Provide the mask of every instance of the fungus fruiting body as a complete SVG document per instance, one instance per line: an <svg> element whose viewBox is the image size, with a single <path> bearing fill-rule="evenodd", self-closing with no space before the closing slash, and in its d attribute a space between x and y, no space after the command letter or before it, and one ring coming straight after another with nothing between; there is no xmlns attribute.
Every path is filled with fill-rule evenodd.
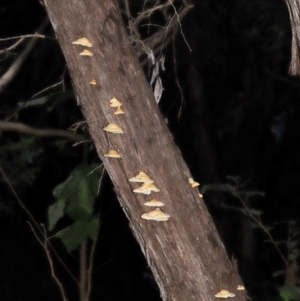
<svg viewBox="0 0 300 301"><path fill-rule="evenodd" d="M195 182L193 178L189 178L188 180L190 185L194 188L195 187L200 186L200 183L196 182Z"/></svg>
<svg viewBox="0 0 300 301"><path fill-rule="evenodd" d="M228 290L222 289L221 291L216 294L215 295L216 298L226 298L235 297L235 294L229 292Z"/></svg>
<svg viewBox="0 0 300 301"><path fill-rule="evenodd" d="M91 56L89 57L93 56L92 51L91 53L88 49L84 49L81 53L78 54L81 56Z"/></svg>
<svg viewBox="0 0 300 301"><path fill-rule="evenodd" d="M93 78L89 83L92 85L96 85L97 84L95 79Z"/></svg>
<svg viewBox="0 0 300 301"><path fill-rule="evenodd" d="M148 195L153 191L154 192L158 192L161 190L157 189L157 187L153 184L153 180L152 182L145 182L138 188L133 190L133 192L138 193L140 193Z"/></svg>
<svg viewBox="0 0 300 301"><path fill-rule="evenodd" d="M119 106L115 112L113 113L116 115L125 114L125 113L120 106Z"/></svg>
<svg viewBox="0 0 300 301"><path fill-rule="evenodd" d="M138 182L147 183L147 182L149 183L153 183L153 181L147 174L143 172L139 172L139 174L138 175L134 177L129 179L130 182Z"/></svg>
<svg viewBox="0 0 300 301"><path fill-rule="evenodd" d="M88 39L84 37L82 38L81 38L77 40L72 42L72 44L77 45L79 45L87 47L92 47L92 45Z"/></svg>
<svg viewBox="0 0 300 301"><path fill-rule="evenodd" d="M165 205L163 202L159 201L158 200L154 198L155 199L152 199L149 201L143 204L146 206L153 207L161 207Z"/></svg>
<svg viewBox="0 0 300 301"><path fill-rule="evenodd" d="M110 107L118 107L122 106L122 104L118 99L114 98L113 97L110 101Z"/></svg>
<svg viewBox="0 0 300 301"><path fill-rule="evenodd" d="M110 149L108 153L103 156L107 157L116 158L121 158L121 157L118 153L118 152L112 149L111 151Z"/></svg>
<svg viewBox="0 0 300 301"><path fill-rule="evenodd" d="M245 287L242 285L238 285L237 288L237 290L245 290Z"/></svg>
<svg viewBox="0 0 300 301"><path fill-rule="evenodd" d="M124 133L122 129L118 126L115 124L109 124L109 125L103 128L103 130L107 131L108 132L121 134Z"/></svg>
<svg viewBox="0 0 300 301"><path fill-rule="evenodd" d="M141 217L141 218L146 220L161 221L168 221L168 220L170 217L170 215L163 212L158 208L156 210L146 213L144 213Z"/></svg>

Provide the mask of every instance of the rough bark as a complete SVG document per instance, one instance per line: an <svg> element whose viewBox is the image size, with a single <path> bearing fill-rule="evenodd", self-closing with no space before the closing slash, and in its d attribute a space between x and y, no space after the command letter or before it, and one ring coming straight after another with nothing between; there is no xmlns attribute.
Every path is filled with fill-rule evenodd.
<svg viewBox="0 0 300 301"><path fill-rule="evenodd" d="M292 36L291 58L291 61L289 71L290 75L300 75L300 55L299 51L300 45L300 4L299 0L285 0L288 8L291 22Z"/></svg>
<svg viewBox="0 0 300 301"><path fill-rule="evenodd" d="M151 90L128 39L116 1L108 0L87 0L83 1L71 0L44 0L52 24L66 59L73 82L78 101L89 125L89 130L98 152L113 183L120 203L130 223L131 228L147 260L160 289L163 300L202 301L215 300L214 295L223 288L237 295L232 300L246 300L245 291L237 291L236 286L242 283L237 271L236 264L230 262L210 216L197 189L190 186L188 180L191 175L178 149L174 143L165 121L158 108ZM172 216L166 223L142 220L141 215L149 210L143 204L154 196L165 203L163 211ZM138 174L139 171L144 171L153 179L160 192L152 193L151 197L133 193L133 189L138 187L137 183L130 183L128 179ZM83 57L78 55L84 48L70 43L83 36L88 38L93 45L91 57ZM109 106L109 102L114 96L123 103L124 115L113 115L114 109ZM124 134L107 133L102 129L110 123L115 123L123 129ZM122 159L108 158L103 155L111 148L118 150ZM92 78L96 78L97 86L88 84Z"/></svg>

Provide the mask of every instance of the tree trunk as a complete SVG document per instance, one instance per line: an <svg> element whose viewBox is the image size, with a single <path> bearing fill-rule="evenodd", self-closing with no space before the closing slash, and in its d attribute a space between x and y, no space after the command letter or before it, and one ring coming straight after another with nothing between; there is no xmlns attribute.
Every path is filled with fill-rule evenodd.
<svg viewBox="0 0 300 301"><path fill-rule="evenodd" d="M160 289L163 300L202 301L217 299L213 296L223 288L235 294L234 300L246 300L246 291L238 291L236 286L242 284L238 274L235 262L231 263L220 240L212 220L197 189L190 186L188 180L191 176L161 114L128 38L116 0L44 0L51 21L69 68L78 102L85 116L92 139L114 185L117 196L130 223L131 228L147 260ZM171 216L168 221L160 222L141 219L141 215L150 210L142 204L154 197L165 203L163 211ZM133 193L133 189L137 188L139 183L132 183L127 180L137 175L141 171L147 173L160 191L152 193L151 197L146 195ZM92 57L78 56L84 47L70 43L82 37L87 37L94 47L88 49L93 53ZM114 115L115 108L110 107L110 101L114 96L123 103L124 115ZM115 134L102 130L109 124L117 124L125 133ZM115 149L121 155L120 159L103 156L111 149ZM93 86L89 83L94 77L97 83Z"/></svg>

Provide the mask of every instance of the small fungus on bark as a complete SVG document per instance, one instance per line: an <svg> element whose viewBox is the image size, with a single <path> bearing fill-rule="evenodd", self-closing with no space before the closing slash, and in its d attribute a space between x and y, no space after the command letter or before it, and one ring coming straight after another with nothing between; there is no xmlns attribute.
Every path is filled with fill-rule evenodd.
<svg viewBox="0 0 300 301"><path fill-rule="evenodd" d="M103 128L103 130L107 131L108 132L121 134L124 133L122 129L118 126L115 124L109 124L109 125Z"/></svg>
<svg viewBox="0 0 300 301"><path fill-rule="evenodd" d="M121 109L120 105L114 113L116 115L125 114L125 112Z"/></svg>
<svg viewBox="0 0 300 301"><path fill-rule="evenodd" d="M88 47L92 47L92 45L88 39L84 37L77 40L72 42L72 44L77 45L85 46Z"/></svg>
<svg viewBox="0 0 300 301"><path fill-rule="evenodd" d="M110 101L110 107L118 107L122 106L122 104L118 99L114 98L113 97Z"/></svg>
<svg viewBox="0 0 300 301"><path fill-rule="evenodd" d="M116 158L121 158L121 157L118 153L118 152L112 149L108 151L108 153L103 156L107 157Z"/></svg>
<svg viewBox="0 0 300 301"><path fill-rule="evenodd" d="M149 195L152 191L154 192L158 192L161 190L157 189L157 187L152 183L154 182L147 182L143 183L139 188L133 190L133 192L138 193L146 194Z"/></svg>
<svg viewBox="0 0 300 301"><path fill-rule="evenodd" d="M92 51L91 53L88 49L84 49L81 53L78 54L81 56L91 56L89 57L93 56Z"/></svg>
<svg viewBox="0 0 300 301"><path fill-rule="evenodd" d="M163 202L159 201L158 200L154 198L155 199L152 199L149 201L143 204L146 206L153 207L161 207L165 205Z"/></svg>
<svg viewBox="0 0 300 301"><path fill-rule="evenodd" d="M190 185L193 187L201 186L200 185L200 183L196 182L195 182L193 178L189 178L188 180Z"/></svg>
<svg viewBox="0 0 300 301"><path fill-rule="evenodd" d="M139 174L138 175L134 177L129 179L130 182L138 182L147 183L147 182L149 183L153 183L153 181L147 174L143 172L139 172Z"/></svg>
<svg viewBox="0 0 300 301"><path fill-rule="evenodd" d="M92 85L96 85L97 84L95 79L93 78L89 83Z"/></svg>
<svg viewBox="0 0 300 301"><path fill-rule="evenodd" d="M222 290L214 296L217 298L224 298L235 297L235 294L229 292L228 290L222 289Z"/></svg>
<svg viewBox="0 0 300 301"><path fill-rule="evenodd" d="M141 216L141 218L146 220L161 221L168 221L168 220L170 217L170 215L163 212L158 208L156 210L146 213Z"/></svg>

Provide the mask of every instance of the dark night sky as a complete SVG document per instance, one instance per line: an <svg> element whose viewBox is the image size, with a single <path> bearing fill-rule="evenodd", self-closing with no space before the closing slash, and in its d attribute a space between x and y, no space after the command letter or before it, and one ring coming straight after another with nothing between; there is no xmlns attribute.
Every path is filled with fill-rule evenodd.
<svg viewBox="0 0 300 301"><path fill-rule="evenodd" d="M166 70L162 75L164 91L160 107L168 122L175 139L194 176L203 185L213 183L225 183L228 175L239 175L245 184L244 190L264 191L265 197L250 198L249 206L264 211L263 220L268 225L278 222L299 220L299 202L298 191L300 171L300 102L300 78L290 78L287 73L290 57L291 36L288 12L283 0L231 0L227 1L205 0L198 1L183 23L183 32L193 52L190 52L182 36L178 34L175 44L176 69L173 48L170 44L166 50ZM96 268L92 300L160 300L158 289L138 245L130 232L127 221L113 193L110 181L106 178L103 190L98 200L102 219L95 264ZM0 181L0 234L1 248L0 297L6 301L40 300L44 301L59 300L57 289L49 273L49 268L44 253L26 223L28 219L4 183ZM67 178L70 172L82 159L82 147L73 148L70 142L60 144L54 139L37 139L28 146L28 140L19 151L5 152L7 145L21 141L20 134L0 132L0 164L7 172L17 192L38 221L46 224L47 208L54 200L52 193L53 188ZM253 300L278 300L276 286L283 285L283 278L272 279L272 273L284 268L277 253L271 245L264 242L266 238L261 230L252 228L249 220L239 213L224 209L221 205L239 206L239 202L228 194L209 192L204 197L229 254L237 257L242 277ZM29 100L35 93L59 81L65 70L65 62L56 40L47 39L39 41L14 79L0 96L0 119L4 120L14 113L18 102ZM38 1L9 0L0 2L0 38L32 33L36 31L47 15ZM10 121L20 121L35 127L66 129L83 118L72 97L63 101L57 102L50 111L48 106L39 106L23 109ZM0 54L0 74L2 75L24 47L25 43L9 54ZM76 287L61 268L56 268L67 287L70 300L78 295ZM27 147L42 150L41 154L34 156L30 162L19 163ZM287 240L287 225L280 223L272 233L275 239ZM66 263L75 269L75 261L56 240L54 242ZM185 100L182 106L180 90L175 83L177 75ZM92 149L88 157L91 162L96 160L96 152ZM72 89L67 72L65 76L67 91ZM28 178L28 169L33 175L32 181L26 181L22 175ZM53 36L52 28L48 25L45 34ZM1 50L10 42L0 42ZM51 92L62 91L60 85Z"/></svg>

